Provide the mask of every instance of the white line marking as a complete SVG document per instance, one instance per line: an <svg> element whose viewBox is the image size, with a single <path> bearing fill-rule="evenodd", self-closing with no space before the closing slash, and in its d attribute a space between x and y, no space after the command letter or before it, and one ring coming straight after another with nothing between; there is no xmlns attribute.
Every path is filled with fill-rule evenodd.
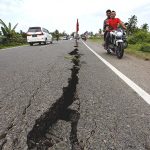
<svg viewBox="0 0 150 150"><path fill-rule="evenodd" d="M89 50L93 53L106 65L115 73L128 85L140 96L149 104L150 104L150 94L149 94L140 87L130 79L118 70L103 58L99 55L93 50L84 42L82 41Z"/></svg>

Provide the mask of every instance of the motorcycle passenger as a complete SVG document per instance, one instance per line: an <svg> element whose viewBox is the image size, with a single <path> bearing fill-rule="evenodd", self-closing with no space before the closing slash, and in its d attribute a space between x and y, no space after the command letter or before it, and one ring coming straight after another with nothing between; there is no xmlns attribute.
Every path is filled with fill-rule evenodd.
<svg viewBox="0 0 150 150"><path fill-rule="evenodd" d="M105 45L105 41L106 35L108 31L106 31L106 27L107 25L106 24L108 20L109 19L110 19L111 14L111 10L109 8L106 12L106 16L108 17L104 20L103 26L104 38L104 47Z"/></svg>
<svg viewBox="0 0 150 150"><path fill-rule="evenodd" d="M105 42L106 40L106 47L104 48L108 49L108 47L110 39L110 35L113 34L113 33L116 29L117 31L118 25L121 25L125 30L126 28L126 27L119 18L115 18L116 14L115 10L114 12L113 10L111 13L111 18L107 20L106 25L106 30L107 32Z"/></svg>

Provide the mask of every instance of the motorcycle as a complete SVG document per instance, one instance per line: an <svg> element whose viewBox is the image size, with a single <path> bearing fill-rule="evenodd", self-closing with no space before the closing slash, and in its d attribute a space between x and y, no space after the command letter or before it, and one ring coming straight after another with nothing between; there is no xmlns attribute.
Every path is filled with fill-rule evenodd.
<svg viewBox="0 0 150 150"><path fill-rule="evenodd" d="M122 58L124 53L124 49L128 47L127 37L126 34L125 30L124 30L120 28L119 28L113 32L110 32L110 39L107 51L107 53L111 54L110 53L112 52L116 54L117 58L121 59Z"/></svg>
<svg viewBox="0 0 150 150"><path fill-rule="evenodd" d="M86 35L81 35L82 40L86 41L87 39Z"/></svg>

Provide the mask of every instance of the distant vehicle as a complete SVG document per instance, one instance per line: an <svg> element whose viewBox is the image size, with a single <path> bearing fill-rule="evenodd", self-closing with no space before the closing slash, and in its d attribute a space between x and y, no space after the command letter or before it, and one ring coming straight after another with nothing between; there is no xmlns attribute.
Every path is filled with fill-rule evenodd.
<svg viewBox="0 0 150 150"><path fill-rule="evenodd" d="M68 40L69 39L68 36L64 36L63 39L64 40Z"/></svg>
<svg viewBox="0 0 150 150"><path fill-rule="evenodd" d="M87 38L86 35L82 34L84 35L81 35L82 40L86 41Z"/></svg>
<svg viewBox="0 0 150 150"><path fill-rule="evenodd" d="M70 36L69 39L72 40L73 38L73 36Z"/></svg>
<svg viewBox="0 0 150 150"><path fill-rule="evenodd" d="M35 43L40 43L38 44L44 43L45 45L49 42L51 43L53 42L53 38L52 36L47 29L40 27L29 27L27 34L27 41L31 46Z"/></svg>

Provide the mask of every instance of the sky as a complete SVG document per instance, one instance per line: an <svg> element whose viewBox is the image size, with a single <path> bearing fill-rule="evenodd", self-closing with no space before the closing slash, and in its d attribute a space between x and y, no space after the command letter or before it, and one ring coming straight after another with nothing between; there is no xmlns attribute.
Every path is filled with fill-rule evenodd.
<svg viewBox="0 0 150 150"><path fill-rule="evenodd" d="M139 28L142 24L147 23L150 27L150 17L147 15L150 15L150 0L125 0L127 1L119 0L103 0L105 1L99 0L0 0L0 17L7 25L10 21L13 27L17 22L18 24L16 31L18 32L21 30L27 32L28 28L34 26L40 26L44 27L50 31L50 32L54 32L56 29L60 32L65 32L70 34L76 30L76 22L78 17L79 23L79 33L81 34L87 31L91 32L96 33L103 28L103 22L106 17L106 13L105 13L107 9L115 10L117 15L115 16L120 19L124 22L128 22L128 18L131 18L131 16L136 15L138 20L138 24Z"/></svg>

